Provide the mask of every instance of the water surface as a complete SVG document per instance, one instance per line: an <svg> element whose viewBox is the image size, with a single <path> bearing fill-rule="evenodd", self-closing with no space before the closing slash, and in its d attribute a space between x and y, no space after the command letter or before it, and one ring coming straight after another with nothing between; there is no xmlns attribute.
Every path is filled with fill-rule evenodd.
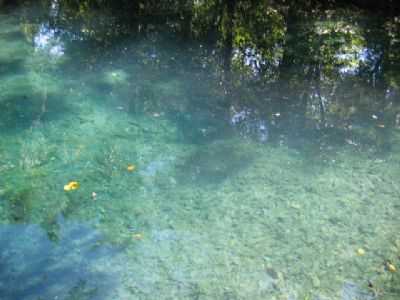
<svg viewBox="0 0 400 300"><path fill-rule="evenodd" d="M140 18L132 24L121 15L106 9L77 9L55 1L41 6L26 5L0 10L0 299L9 299L333 299L349 300L399 299L399 274L388 269L389 263L399 268L400 131L399 82L395 37L390 49L383 42L382 34L394 31L399 22L353 11L325 11L293 29L276 8L268 8L267 20L256 19L257 28L238 17L232 47L203 29L207 22L193 17L191 38L185 34L185 19ZM78 189L65 192L64 188L71 180L79 183ZM269 40L260 40L258 33L269 31ZM309 36L313 43L304 45L304 36Z"/></svg>

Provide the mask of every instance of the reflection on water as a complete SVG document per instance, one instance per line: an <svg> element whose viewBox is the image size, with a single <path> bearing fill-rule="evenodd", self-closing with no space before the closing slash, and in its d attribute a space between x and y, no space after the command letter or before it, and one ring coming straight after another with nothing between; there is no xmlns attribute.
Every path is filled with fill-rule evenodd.
<svg viewBox="0 0 400 300"><path fill-rule="evenodd" d="M255 112L250 109L244 108L238 112L235 107L231 106L230 110L232 115L230 120L231 125L238 129L240 133L243 137L247 137L254 136L259 142L263 143L267 142L269 134L268 131L268 126L266 120L260 119Z"/></svg>
<svg viewBox="0 0 400 300"><path fill-rule="evenodd" d="M104 1L95 5L89 1L78 5L63 1L50 1L38 7L26 4L8 8L0 17L0 299L196 299L347 300L398 299L400 241L396 235L399 229L399 196L400 128L398 18L391 16L373 16L362 10L317 7L310 13L306 3L293 7L276 3L274 7L259 3L205 1L183 7L153 3L131 4ZM76 182L73 189L63 190L69 182Z"/></svg>
<svg viewBox="0 0 400 300"><path fill-rule="evenodd" d="M57 33L55 29L50 28L48 24L41 24L39 28L38 32L34 37L34 46L37 50L41 50L56 58L64 55L64 46L62 41L57 35Z"/></svg>

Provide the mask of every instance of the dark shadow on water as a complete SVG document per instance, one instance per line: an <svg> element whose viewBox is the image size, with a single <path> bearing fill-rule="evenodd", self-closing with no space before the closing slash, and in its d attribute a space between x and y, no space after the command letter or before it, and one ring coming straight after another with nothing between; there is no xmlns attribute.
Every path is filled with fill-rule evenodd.
<svg viewBox="0 0 400 300"><path fill-rule="evenodd" d="M45 96L27 92L22 92L10 97L0 99L0 129L4 130L3 133L12 133L16 130L27 129L33 126L37 126L42 122L46 122L59 119L62 116L69 112L70 110L63 95L59 93L50 93Z"/></svg>
<svg viewBox="0 0 400 300"><path fill-rule="evenodd" d="M108 260L118 254L121 250L102 244L101 235L86 225L64 221L60 219L60 238L56 243L49 240L45 232L38 225L0 225L0 299L18 300L25 299L109 299L109 295L117 283L117 276L111 270L101 267L102 261Z"/></svg>
<svg viewBox="0 0 400 300"><path fill-rule="evenodd" d="M10 42L19 41L25 38L25 37L21 31L10 31L12 32L0 33L0 39L5 41Z"/></svg>
<svg viewBox="0 0 400 300"><path fill-rule="evenodd" d="M245 153L234 147L234 145L214 144L209 144L192 153L185 160L181 161L175 166L177 174L177 178L180 183L201 185L218 184L226 179L239 173L250 165L254 158L250 152Z"/></svg>
<svg viewBox="0 0 400 300"><path fill-rule="evenodd" d="M211 111L204 110L204 112L194 108L184 113L172 113L168 115L170 121L174 122L179 129L178 142L190 144L194 144L203 145L211 143L215 141L225 139L234 135L234 133L227 120L223 120L223 116L219 116Z"/></svg>
<svg viewBox="0 0 400 300"><path fill-rule="evenodd" d="M21 59L8 60L8 59L4 61L0 59L0 79L4 77L11 76L9 75L23 74L25 70L24 67L24 61Z"/></svg>

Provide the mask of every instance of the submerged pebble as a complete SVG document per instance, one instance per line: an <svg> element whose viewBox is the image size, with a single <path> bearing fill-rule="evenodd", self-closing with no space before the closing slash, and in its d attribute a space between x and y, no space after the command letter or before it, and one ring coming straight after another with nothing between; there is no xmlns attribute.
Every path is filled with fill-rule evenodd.
<svg viewBox="0 0 400 300"><path fill-rule="evenodd" d="M135 240L142 240L143 238L143 234L141 233L136 233L132 235L132 238Z"/></svg>

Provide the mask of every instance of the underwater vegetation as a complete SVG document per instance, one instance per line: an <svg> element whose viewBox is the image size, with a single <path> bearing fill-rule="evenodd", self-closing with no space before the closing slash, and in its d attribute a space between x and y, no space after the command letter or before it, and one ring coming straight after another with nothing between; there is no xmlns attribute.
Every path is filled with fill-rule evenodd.
<svg viewBox="0 0 400 300"><path fill-rule="evenodd" d="M6 14L0 13L0 299L246 299L299 300L399 300L400 261L399 220L400 132L395 120L399 112L396 75L385 79L385 68L371 69L380 48L371 16L342 9L297 9L265 7L266 3L237 2L236 13L230 16L224 1L199 1L194 15L170 15L162 25L160 15L129 16L130 24L125 24L121 16L102 10L104 1L92 9L89 2L52 1ZM383 22L394 39L381 44L397 48L397 18ZM151 13L151 2L138 6L138 11ZM384 64L389 69L396 60L383 55ZM193 40L179 36L185 29L192 30ZM295 15L291 24L286 14ZM251 18L244 17L243 12L251 12Z"/></svg>

